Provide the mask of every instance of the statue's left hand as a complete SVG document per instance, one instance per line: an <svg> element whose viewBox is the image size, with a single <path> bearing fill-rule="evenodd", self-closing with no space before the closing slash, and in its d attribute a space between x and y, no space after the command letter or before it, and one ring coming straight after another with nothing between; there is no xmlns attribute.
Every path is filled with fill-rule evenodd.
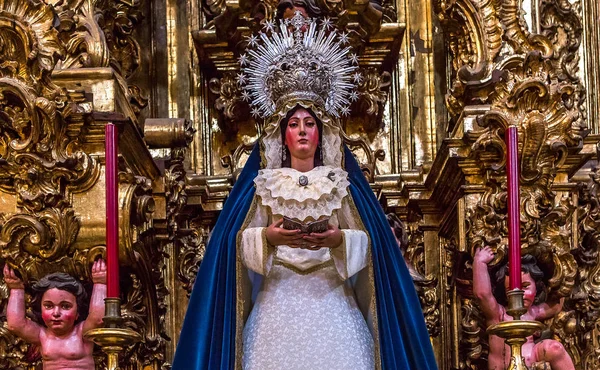
<svg viewBox="0 0 600 370"><path fill-rule="evenodd" d="M102 259L98 259L100 260L95 261L92 268L92 272L91 274L92 278L92 282L95 284L106 284L107 278L107 270L105 261Z"/></svg>
<svg viewBox="0 0 600 370"><path fill-rule="evenodd" d="M339 246L342 242L342 234L339 228L330 224L328 226L328 230L322 233L311 233L307 235L303 236L303 240L307 242L312 246L310 249L317 249L322 247L331 248L335 248Z"/></svg>

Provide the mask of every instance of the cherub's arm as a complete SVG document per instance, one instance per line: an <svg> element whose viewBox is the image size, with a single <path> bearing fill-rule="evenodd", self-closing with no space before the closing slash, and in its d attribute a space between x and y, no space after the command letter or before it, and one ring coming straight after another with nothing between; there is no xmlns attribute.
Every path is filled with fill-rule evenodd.
<svg viewBox="0 0 600 370"><path fill-rule="evenodd" d="M105 314L105 304L104 300L107 294L106 277L106 263L101 259L94 262L92 269L92 281L94 282L89 308L89 314L83 324L83 333L95 328L101 327L103 324L103 318Z"/></svg>
<svg viewBox="0 0 600 370"><path fill-rule="evenodd" d="M563 306L564 302L564 297L558 301L548 302L544 303L534 306L534 315L536 320L545 320L553 317L562 311Z"/></svg>
<svg viewBox="0 0 600 370"><path fill-rule="evenodd" d="M10 294L7 309L7 328L16 335L28 342L33 344L40 345L39 335L40 335L41 326L26 318L25 314L26 310L25 305L25 299L24 284L6 264L4 267L4 278L7 285L10 290Z"/></svg>
<svg viewBox="0 0 600 370"><path fill-rule="evenodd" d="M473 263L473 292L475 297L478 301L485 316L488 322L491 321L500 321L500 306L493 295L491 281L488 270L488 263L492 261L494 257L494 255L490 247L476 250Z"/></svg>

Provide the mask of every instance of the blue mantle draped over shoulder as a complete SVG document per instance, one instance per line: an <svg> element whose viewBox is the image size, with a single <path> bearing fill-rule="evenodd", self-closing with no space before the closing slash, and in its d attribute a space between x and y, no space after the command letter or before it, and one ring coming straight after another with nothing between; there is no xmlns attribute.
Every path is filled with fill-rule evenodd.
<svg viewBox="0 0 600 370"><path fill-rule="evenodd" d="M230 194L213 230L192 292L172 368L176 370L225 370L234 369L236 350L236 309L237 305L236 282L236 240L252 202L255 190L253 181L260 168L259 146L255 147ZM371 239L375 286L381 363L384 370L433 370L437 367L417 295L411 278L382 209L351 152L345 147L345 169L349 174L350 192L363 223Z"/></svg>

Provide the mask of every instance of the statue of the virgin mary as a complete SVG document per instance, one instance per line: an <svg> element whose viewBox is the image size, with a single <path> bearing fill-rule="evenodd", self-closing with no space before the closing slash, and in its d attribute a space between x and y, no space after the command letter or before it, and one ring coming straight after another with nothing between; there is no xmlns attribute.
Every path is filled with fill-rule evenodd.
<svg viewBox="0 0 600 370"><path fill-rule="evenodd" d="M346 36L335 31L327 21L320 26L297 13L291 20L281 21L279 28L267 23L266 32L250 38L248 54L240 56L242 71L238 78L245 97L253 107L252 113L265 119L264 131L235 184L213 231L192 293L172 369L251 370L326 369L330 370L397 369L425 370L437 368L417 296L409 273L383 211L352 154L344 145L339 117L348 113L348 105L358 97L354 83L359 80L356 55L351 55Z"/></svg>

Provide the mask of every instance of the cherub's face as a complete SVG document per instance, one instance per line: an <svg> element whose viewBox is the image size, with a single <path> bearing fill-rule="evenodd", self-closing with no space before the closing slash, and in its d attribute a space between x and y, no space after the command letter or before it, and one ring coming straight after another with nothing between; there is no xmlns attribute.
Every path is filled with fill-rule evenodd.
<svg viewBox="0 0 600 370"><path fill-rule="evenodd" d="M522 273L522 288L524 291L524 295L523 299L524 303L524 307L528 309L533 303L537 294L536 285L534 280L529 273ZM504 283L505 287L505 291L508 292L509 290L509 277L506 275Z"/></svg>
<svg viewBox="0 0 600 370"><path fill-rule="evenodd" d="M41 315L44 322L48 329L56 335L64 335L69 333L73 330L75 322L78 317L78 309L75 295L69 292L55 288L53 288L46 291L42 296L41 309Z"/></svg>

